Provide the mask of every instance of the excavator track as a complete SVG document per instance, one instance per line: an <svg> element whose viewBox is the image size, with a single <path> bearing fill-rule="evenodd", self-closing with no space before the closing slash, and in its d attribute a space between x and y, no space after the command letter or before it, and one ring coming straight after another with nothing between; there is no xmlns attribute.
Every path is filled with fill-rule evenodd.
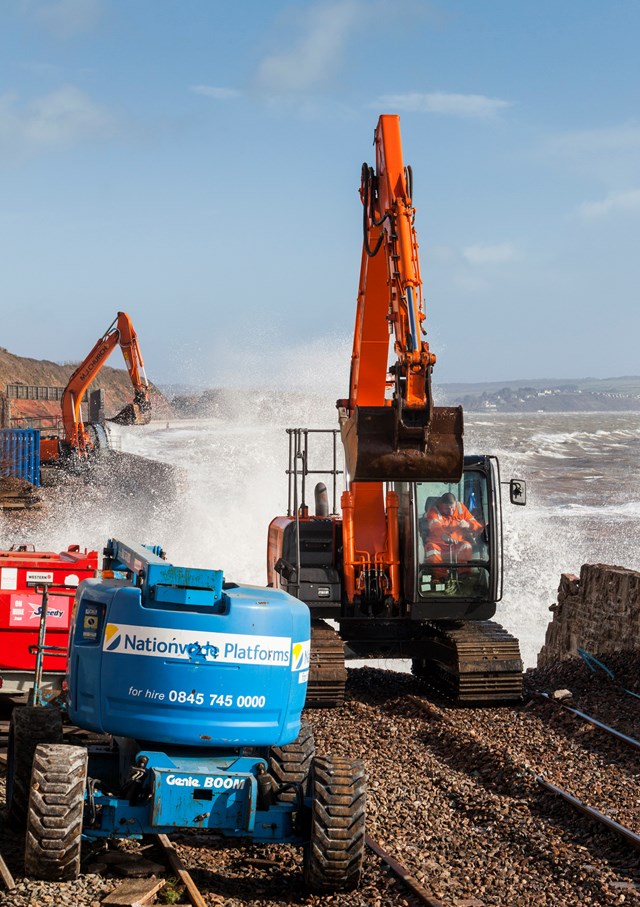
<svg viewBox="0 0 640 907"><path fill-rule="evenodd" d="M347 675L344 653L344 643L335 629L321 619L311 619L311 644L309 678L305 708L334 708L343 705Z"/></svg>
<svg viewBox="0 0 640 907"><path fill-rule="evenodd" d="M523 686L523 669L518 640L512 636L500 625L492 621L470 621L466 622L439 622L429 624L429 637L425 642L426 657L412 659L412 673L419 678L435 686L444 694L460 703L513 702L521 699Z"/></svg>

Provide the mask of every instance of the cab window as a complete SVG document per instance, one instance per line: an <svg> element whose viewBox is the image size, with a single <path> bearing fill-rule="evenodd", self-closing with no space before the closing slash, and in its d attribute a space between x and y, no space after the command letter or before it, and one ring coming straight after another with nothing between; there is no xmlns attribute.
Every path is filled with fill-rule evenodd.
<svg viewBox="0 0 640 907"><path fill-rule="evenodd" d="M418 592L421 597L442 596L485 597L489 584L489 507L487 481L483 472L471 470L464 473L459 483L428 482L416 483L416 500L418 519L416 562L419 566Z"/></svg>

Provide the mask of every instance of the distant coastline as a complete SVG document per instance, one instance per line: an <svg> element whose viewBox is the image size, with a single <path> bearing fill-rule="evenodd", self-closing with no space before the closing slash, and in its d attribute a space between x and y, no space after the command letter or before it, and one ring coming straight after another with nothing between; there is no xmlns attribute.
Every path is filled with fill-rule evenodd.
<svg viewBox="0 0 640 907"><path fill-rule="evenodd" d="M462 405L467 413L610 412L640 412L640 376L629 376L609 379L525 379L503 382L483 382L464 384L447 384L435 385L435 396L437 405ZM239 398L246 407L247 393L222 387L208 389L194 388L183 385L166 385L161 388L178 418L199 418L222 417L238 410ZM298 401L306 395L299 393L277 394L277 406L281 406L283 397ZM262 400L261 406L269 409L269 399L263 388L259 395Z"/></svg>
<svg viewBox="0 0 640 907"><path fill-rule="evenodd" d="M466 412L520 412L524 413L539 412L619 412L640 411L640 376L628 376L619 378L601 379L588 378L575 380L543 379L516 381L502 383L452 384L440 385L436 392L438 403L450 405L462 405Z"/></svg>

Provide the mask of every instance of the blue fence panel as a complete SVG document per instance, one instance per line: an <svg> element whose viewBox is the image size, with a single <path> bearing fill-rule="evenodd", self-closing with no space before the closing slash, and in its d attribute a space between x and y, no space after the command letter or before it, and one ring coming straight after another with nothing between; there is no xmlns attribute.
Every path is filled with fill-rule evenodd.
<svg viewBox="0 0 640 907"><path fill-rule="evenodd" d="M32 429L1 429L0 434L0 475L16 477L27 481L36 486L40 486L41 482L40 469L40 431Z"/></svg>

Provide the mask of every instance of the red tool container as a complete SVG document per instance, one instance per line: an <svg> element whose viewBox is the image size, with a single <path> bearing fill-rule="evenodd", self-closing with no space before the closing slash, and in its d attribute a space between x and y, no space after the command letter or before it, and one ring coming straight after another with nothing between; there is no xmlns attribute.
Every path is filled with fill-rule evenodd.
<svg viewBox="0 0 640 907"><path fill-rule="evenodd" d="M41 611L43 586L69 587L68 592L57 588L55 596L50 597L46 625L46 645L67 649L70 618L75 589L79 582L95 576L98 566L98 553L74 546L60 553L36 551L30 546L17 546L10 550L0 550L0 677L2 681L0 695L10 696L25 693L32 687L36 657L28 648L37 646ZM66 668L66 658L49 654L44 657L43 688L60 690Z"/></svg>

